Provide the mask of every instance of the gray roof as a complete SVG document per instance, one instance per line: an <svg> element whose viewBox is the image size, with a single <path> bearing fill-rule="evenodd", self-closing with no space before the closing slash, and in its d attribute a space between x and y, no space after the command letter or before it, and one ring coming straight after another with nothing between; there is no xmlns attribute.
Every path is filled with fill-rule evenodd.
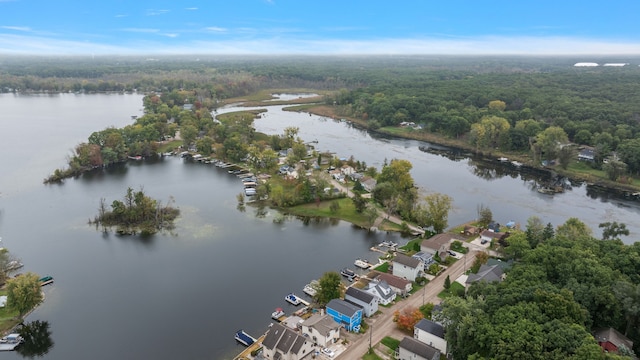
<svg viewBox="0 0 640 360"><path fill-rule="evenodd" d="M408 256L403 254L397 254L397 255L393 260L393 261L406 266L413 268L417 268L420 266L421 260L414 258Z"/></svg>
<svg viewBox="0 0 640 360"><path fill-rule="evenodd" d="M610 327L611 328L603 328L596 331L593 334L597 342L609 342L613 344L619 348L622 344L629 349L633 349L633 341L632 341L614 328Z"/></svg>
<svg viewBox="0 0 640 360"><path fill-rule="evenodd" d="M443 326L427 319L421 319L415 326L415 328L417 328L423 331L425 331L438 337L444 339L444 330Z"/></svg>
<svg viewBox="0 0 640 360"><path fill-rule="evenodd" d="M361 308L344 300L340 299L332 299L326 306L326 308L330 308L336 311L349 317L353 317L358 311L362 311Z"/></svg>
<svg viewBox="0 0 640 360"><path fill-rule="evenodd" d="M440 355L440 351L432 346L425 344L413 338L408 337L404 337L400 342L399 347L407 350L414 354L415 354L427 359L432 359L435 357Z"/></svg>
<svg viewBox="0 0 640 360"><path fill-rule="evenodd" d="M370 282L369 287L369 289L373 288L380 297L386 300L394 296L395 292L391 289L390 285L384 280L378 280L374 283L375 282Z"/></svg>
<svg viewBox="0 0 640 360"><path fill-rule="evenodd" d="M375 298L373 295L363 290L356 288L352 287L348 287L345 293L345 300L347 296L353 297L353 298L361 301L367 304L370 304Z"/></svg>
<svg viewBox="0 0 640 360"><path fill-rule="evenodd" d="M306 342L306 338L287 328L280 324L274 324L269 330L262 343L265 348L272 349L276 348L285 354L290 353L298 353L302 346Z"/></svg>
<svg viewBox="0 0 640 360"><path fill-rule="evenodd" d="M335 321L332 317L328 315L314 314L303 322L302 325L316 330L325 337L329 335L331 331L338 329L342 326Z"/></svg>
<svg viewBox="0 0 640 360"><path fill-rule="evenodd" d="M494 265L490 266L483 264L479 269L477 274L470 274L465 282L468 284L479 281L484 281L489 282L500 281L503 274L502 268L498 265Z"/></svg>

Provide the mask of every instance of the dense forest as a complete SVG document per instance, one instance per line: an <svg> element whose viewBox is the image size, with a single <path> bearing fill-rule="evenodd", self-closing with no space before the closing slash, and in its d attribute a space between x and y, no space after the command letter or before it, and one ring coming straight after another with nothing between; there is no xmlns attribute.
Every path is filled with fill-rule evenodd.
<svg viewBox="0 0 640 360"><path fill-rule="evenodd" d="M360 120L372 129L395 127L402 124L414 123L410 130L417 134L424 133L457 140L480 152L499 151L524 155L535 165L558 162L565 170L583 147L592 149L594 158L585 165L602 172L613 182L631 184L640 171L640 69L635 62L623 67L573 67L574 63L585 60L572 58L380 56L376 57L183 57L159 58L113 57L83 58L0 58L0 92L78 92L139 91L161 95L190 90L192 95L166 103L172 110L156 109L168 119L179 119L173 105L180 106L187 101L196 105L196 111L213 109L225 99L248 95L263 89L290 88L333 91L325 100L341 116ZM166 124L159 134L172 132L170 124ZM118 160L123 154L112 154Z"/></svg>
<svg viewBox="0 0 640 360"><path fill-rule="evenodd" d="M465 298L447 298L443 303L443 311L436 316L444 321L447 329L446 337L455 359L603 359L602 349L594 342L592 334L599 329L613 327L632 340L637 351L640 335L640 242L626 246L619 238L619 234L600 239L593 238L590 227L572 217L549 234L538 218L532 217L528 222L526 231L515 234L506 239L505 255L516 261L503 282L475 282L467 291ZM630 356L632 349L625 349L622 354ZM619 358L610 353L607 358Z"/></svg>

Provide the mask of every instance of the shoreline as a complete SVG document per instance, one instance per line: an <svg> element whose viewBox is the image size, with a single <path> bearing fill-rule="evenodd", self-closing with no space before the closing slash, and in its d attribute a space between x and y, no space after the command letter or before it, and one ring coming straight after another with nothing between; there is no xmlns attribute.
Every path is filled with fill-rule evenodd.
<svg viewBox="0 0 640 360"><path fill-rule="evenodd" d="M306 106L303 108L294 105L293 107L282 109L287 111L306 112L335 119L343 118L355 125L358 128L382 135L396 138L409 139L428 142L437 145L449 148L449 150L457 150L474 154L488 160L504 156L522 163L527 166L540 171L544 171L550 174L555 173L565 177L572 181L584 182L589 186L594 186L600 189L617 194L622 197L628 197L636 194L640 194L640 187L629 184L616 183L602 178L595 178L586 174L581 174L569 171L559 168L550 168L533 164L529 156L512 153L487 151L478 150L462 141L455 139L450 139L431 133L399 134L370 128L364 120L346 116L338 116L331 105Z"/></svg>

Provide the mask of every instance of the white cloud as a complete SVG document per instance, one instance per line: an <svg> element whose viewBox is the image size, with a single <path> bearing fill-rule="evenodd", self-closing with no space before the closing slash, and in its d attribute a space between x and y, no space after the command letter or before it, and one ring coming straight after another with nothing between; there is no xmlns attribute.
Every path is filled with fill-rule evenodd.
<svg viewBox="0 0 640 360"><path fill-rule="evenodd" d="M146 15L149 16L156 16L165 14L169 12L169 10L165 9L157 9L159 10L153 9L149 9L146 11Z"/></svg>
<svg viewBox="0 0 640 360"><path fill-rule="evenodd" d="M130 16L127 14L118 14L113 17L119 18L122 18Z"/></svg>
<svg viewBox="0 0 640 360"><path fill-rule="evenodd" d="M187 7L189 8L185 8L185 10L194 11L199 9L196 7Z"/></svg>
<svg viewBox="0 0 640 360"><path fill-rule="evenodd" d="M207 31L214 32L218 32L220 33L229 31L228 30L228 29L220 27L216 27L215 26L211 27L206 27L205 30Z"/></svg>
<svg viewBox="0 0 640 360"><path fill-rule="evenodd" d="M0 28L10 30L29 32L33 30L29 27L21 26L0 26Z"/></svg>
<svg viewBox="0 0 640 360"><path fill-rule="evenodd" d="M365 40L324 39L306 40L275 36L271 38L253 38L249 40L236 39L214 40L190 40L184 37L178 46L160 41L161 37L176 38L179 33L165 33L157 29L139 28L128 28L121 31L161 35L156 40L148 39L129 40L119 39L118 45L83 41L72 41L43 36L31 36L0 33L0 53L11 54L63 54L70 55L93 54L172 54L201 52L205 48L209 54L292 54L327 55L388 54L476 55L640 55L640 44L632 42L563 37L507 37L503 36L405 39L397 38L384 38ZM219 32L227 29L212 27L208 31Z"/></svg>

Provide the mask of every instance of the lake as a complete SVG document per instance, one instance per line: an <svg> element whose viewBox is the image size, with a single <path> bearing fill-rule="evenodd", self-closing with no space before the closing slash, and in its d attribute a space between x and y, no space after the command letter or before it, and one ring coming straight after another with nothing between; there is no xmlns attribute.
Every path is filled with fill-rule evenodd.
<svg viewBox="0 0 640 360"><path fill-rule="evenodd" d="M266 331L273 309L281 306L288 314L295 309L283 300L290 291L302 295L302 286L326 272L352 266L356 257L376 261L376 255L368 248L385 240L407 243L396 234L368 233L341 221L302 221L290 217L282 224L275 224L273 210L258 218L253 207L238 211L236 195L243 191L239 179L212 165L188 162L176 157L131 162L105 171L92 172L58 185L42 185L42 180L57 168L64 166L71 149L94 131L131 124L131 116L142 115L142 96L138 94L57 95L25 95L1 94L0 101L4 138L0 145L0 233L2 244L25 264L24 270L55 277L55 283L45 289L46 300L27 320L47 320L54 344L44 358L50 359L73 359L77 358L230 359L243 349L232 337L240 327L255 337ZM608 219L626 222L636 240L638 207L635 203L600 197L592 198L583 185L553 197L540 194L530 189L530 180L466 157L455 160L418 150L421 142L377 137L342 122L303 113L282 112L280 106L273 106L255 125L260 132L281 133L286 126L299 126L301 137L307 141L318 140L317 147L345 157L352 156L379 168L385 159L402 158L413 162L413 175L422 192L445 192L454 198L455 210L450 217L451 225L475 218L477 204L489 205L498 221L505 223L511 219L524 224L532 213L557 225L571 216L578 216L597 231L597 224ZM164 202L172 201L182 210L174 232L145 239L104 233L87 224L97 213L101 197L109 203L124 196L127 188L144 189L146 194ZM3 354L3 358L19 359L19 352Z"/></svg>

